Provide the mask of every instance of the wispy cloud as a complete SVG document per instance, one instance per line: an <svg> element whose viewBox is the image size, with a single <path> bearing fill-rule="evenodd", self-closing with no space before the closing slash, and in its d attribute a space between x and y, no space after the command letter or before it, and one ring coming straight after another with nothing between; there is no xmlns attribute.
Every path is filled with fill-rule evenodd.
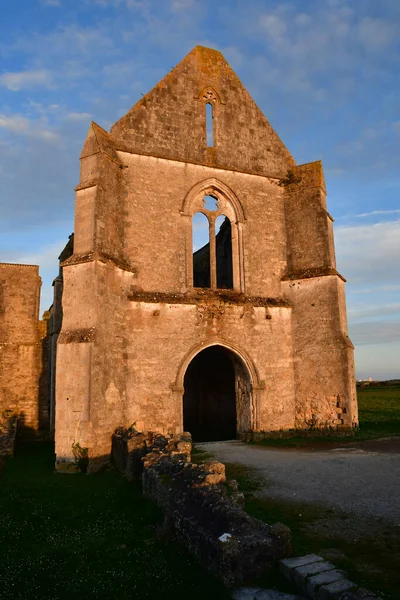
<svg viewBox="0 0 400 600"><path fill-rule="evenodd" d="M14 32L2 31L0 47L2 62L0 88L6 101L0 106L1 241L9 230L14 239L32 235L29 246L38 247L60 218L71 224L65 230L71 233L74 198L73 189L79 178L79 154L91 118L107 128L168 72L196 43L220 49L299 163L322 158L327 177L329 210L336 218L336 244L339 271L346 275L351 327L363 321L361 348L373 348L372 341L381 337L378 321L396 321L396 313L384 313L397 302L399 239L398 171L400 122L398 113L400 2L393 0L354 2L347 0L284 0L219 0L164 0L82 0L71 7L67 0L36 0L31 23L19 18L20 5L10 4L17 27ZM375 227L367 224L385 219ZM41 228L46 223L46 234Z"/></svg>
<svg viewBox="0 0 400 600"><path fill-rule="evenodd" d="M91 113L84 112L68 112L70 113L66 113L65 118L66 120L71 121L85 121L89 122L92 118L93 115L89 114Z"/></svg>
<svg viewBox="0 0 400 600"><path fill-rule="evenodd" d="M385 317L388 315L400 315L400 303L395 303L391 304L385 304L369 306L359 306L350 308L348 311L349 318L355 321L367 320L373 317ZM400 318L399 320L399 326L400 324Z"/></svg>
<svg viewBox="0 0 400 600"><path fill-rule="evenodd" d="M357 289L351 289L351 295L375 294L381 294L387 292L395 292L400 291L400 284L393 284L389 285L385 285L381 286L379 285L372 287Z"/></svg>
<svg viewBox="0 0 400 600"><path fill-rule="evenodd" d="M374 321L370 322L356 323L350 326L349 330L351 338L356 347L361 345L390 344L399 344L400 336L400 321ZM397 376L400 376L400 370L398 362L396 361ZM377 357L375 355L375 362L378 363Z"/></svg>
<svg viewBox="0 0 400 600"><path fill-rule="evenodd" d="M0 127L18 135L23 135L49 141L56 141L59 137L58 133L45 127L42 122L35 122L21 115L13 115L9 116L0 114Z"/></svg>
<svg viewBox="0 0 400 600"><path fill-rule="evenodd" d="M41 5L51 7L56 7L60 8L62 5L62 4L61 0L40 0Z"/></svg>
<svg viewBox="0 0 400 600"><path fill-rule="evenodd" d="M29 89L39 87L50 88L53 84L52 79L52 75L47 69L40 69L38 70L32 70L16 72L7 72L0 75L0 85L1 85L12 91L18 91L24 89Z"/></svg>
<svg viewBox="0 0 400 600"><path fill-rule="evenodd" d="M171 5L171 9L176 12L186 11L191 10L195 7L196 4L196 0L172 0Z"/></svg>
<svg viewBox="0 0 400 600"><path fill-rule="evenodd" d="M370 225L363 225L341 226L337 227L335 233L335 243L337 251L338 268L346 277L350 283L367 285L373 283L397 284L400 280L400 220L394 221L386 221Z"/></svg>
<svg viewBox="0 0 400 600"><path fill-rule="evenodd" d="M387 210L376 210L364 213L343 215L338 217L337 216L337 220L350 219L358 218L362 218L380 215L398 214L400 213L400 209L389 209Z"/></svg>

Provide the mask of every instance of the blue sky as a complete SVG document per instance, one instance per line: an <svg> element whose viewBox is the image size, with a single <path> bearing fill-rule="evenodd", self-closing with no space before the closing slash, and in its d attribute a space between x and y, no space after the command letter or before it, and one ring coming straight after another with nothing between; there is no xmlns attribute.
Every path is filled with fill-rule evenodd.
<svg viewBox="0 0 400 600"><path fill-rule="evenodd" d="M396 0L218 0L3 0L0 27L0 261L39 264L43 283L43 309L51 303L51 281L57 271L57 257L73 229L74 189L79 177L79 155L91 118L107 129L198 43L221 50L299 164L323 159L328 191L328 209L335 219L335 235L339 271L348 279L347 292L350 334L356 346L357 377L400 377L400 81L400 2Z"/></svg>

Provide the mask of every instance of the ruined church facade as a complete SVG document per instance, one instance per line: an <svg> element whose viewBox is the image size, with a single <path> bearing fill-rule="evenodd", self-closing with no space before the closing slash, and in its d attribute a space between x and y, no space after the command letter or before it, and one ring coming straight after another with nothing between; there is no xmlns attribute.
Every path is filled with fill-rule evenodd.
<svg viewBox="0 0 400 600"><path fill-rule="evenodd" d="M174 433L189 429L197 440L241 437L296 428L323 427L353 428L358 422L355 386L353 347L348 337L343 277L336 271L332 221L326 207L326 190L321 162L298 165L220 53L198 46L107 132L92 122L81 155L81 172L76 198L73 254L63 262L63 320L57 343L55 431L57 463L73 460L72 445L77 442L94 458L109 455L111 434L119 426ZM202 249L193 251L194 222L199 212L210 233ZM216 235L216 221L224 223ZM207 118L211 129L207 138Z"/></svg>

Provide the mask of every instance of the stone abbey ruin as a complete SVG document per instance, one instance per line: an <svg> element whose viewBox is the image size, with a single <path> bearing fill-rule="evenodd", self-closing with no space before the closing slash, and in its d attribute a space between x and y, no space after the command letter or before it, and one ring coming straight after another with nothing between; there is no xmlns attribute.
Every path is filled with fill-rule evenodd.
<svg viewBox="0 0 400 600"><path fill-rule="evenodd" d="M358 422L355 386L353 347L348 337L343 277L336 271L332 221L326 207L326 191L321 161L298 165L219 52L198 46L107 132L92 122L81 155L81 176L76 191L75 230L60 258L60 272L54 283L54 301L48 321L38 323L40 280L37 266L0 264L0 409L19 413L23 426L54 431L58 466L73 460L73 443L88 449L90 460L109 456L113 431L119 426L172 434L190 431L195 440L246 439L292 429L327 428L352 429ZM200 217L209 240L193 252L193 231Z"/></svg>

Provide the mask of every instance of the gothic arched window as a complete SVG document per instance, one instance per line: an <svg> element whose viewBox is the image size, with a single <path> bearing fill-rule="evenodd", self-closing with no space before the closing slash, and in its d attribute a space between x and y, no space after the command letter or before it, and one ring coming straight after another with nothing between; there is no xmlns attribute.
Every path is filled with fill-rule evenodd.
<svg viewBox="0 0 400 600"><path fill-rule="evenodd" d="M233 289L244 292L243 254L242 243L242 224L244 220L244 215L239 201L229 189L223 184L213 186L197 184L189 193L185 199L182 214L188 218L187 257L187 288Z"/></svg>

